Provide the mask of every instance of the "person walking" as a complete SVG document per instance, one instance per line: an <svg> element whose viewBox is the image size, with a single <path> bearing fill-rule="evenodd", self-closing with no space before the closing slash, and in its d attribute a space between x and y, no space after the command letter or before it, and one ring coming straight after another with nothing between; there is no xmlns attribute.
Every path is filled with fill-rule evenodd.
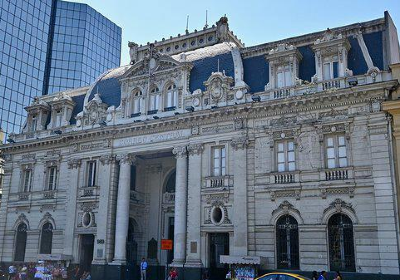
<svg viewBox="0 0 400 280"><path fill-rule="evenodd" d="M148 265L145 259L146 258L142 258L142 260L140 266L140 270L141 280L146 280L146 276L147 270Z"/></svg>
<svg viewBox="0 0 400 280"><path fill-rule="evenodd" d="M336 271L336 278L335 276L334 280L343 280L343 278L340 272L338 271Z"/></svg>
<svg viewBox="0 0 400 280"><path fill-rule="evenodd" d="M9 278L8 278L9 280L14 279L15 276L17 271L16 267L12 264L9 266L8 273L9 271Z"/></svg>
<svg viewBox="0 0 400 280"><path fill-rule="evenodd" d="M327 280L327 272L325 271L321 271L320 276L319 275L318 280Z"/></svg>
<svg viewBox="0 0 400 280"><path fill-rule="evenodd" d="M313 271L312 274L312 280L318 280L318 275L317 271Z"/></svg>

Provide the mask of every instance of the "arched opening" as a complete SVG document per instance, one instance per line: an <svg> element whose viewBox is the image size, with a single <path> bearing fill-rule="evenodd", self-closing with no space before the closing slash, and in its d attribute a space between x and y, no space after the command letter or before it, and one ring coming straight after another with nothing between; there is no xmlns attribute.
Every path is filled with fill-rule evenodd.
<svg viewBox="0 0 400 280"><path fill-rule="evenodd" d="M52 224L50 222L46 222L42 227L41 232L40 250L40 254L51 254L52 248L53 228Z"/></svg>
<svg viewBox="0 0 400 280"><path fill-rule="evenodd" d="M138 245L135 239L135 229L137 226L136 222L133 218L129 218L129 222L127 239L126 248L127 252L126 254L127 258L127 262L130 264L136 264L137 262L137 254L138 256L137 250Z"/></svg>
<svg viewBox="0 0 400 280"><path fill-rule="evenodd" d="M168 193L175 193L176 176L176 171L174 170L169 176L167 180L167 182L165 186L165 192Z"/></svg>
<svg viewBox="0 0 400 280"><path fill-rule="evenodd" d="M277 220L276 227L276 235L277 257L277 269L299 269L299 247L298 228L298 224L295 218L290 215L284 215Z"/></svg>
<svg viewBox="0 0 400 280"><path fill-rule="evenodd" d="M15 252L14 261L24 261L26 248L27 236L27 226L25 223L21 223L18 227L17 229L16 238L16 243Z"/></svg>
<svg viewBox="0 0 400 280"><path fill-rule="evenodd" d="M136 89L132 92L131 107L131 117L140 115L141 111L141 106L142 92L140 89Z"/></svg>
<svg viewBox="0 0 400 280"><path fill-rule="evenodd" d="M178 96L178 92L175 84L170 84L167 88L167 90L165 94L165 100L164 109L165 111L169 111L174 110L177 106Z"/></svg>
<svg viewBox="0 0 400 280"><path fill-rule="evenodd" d="M332 216L329 220L328 224L329 246L330 270L334 271L335 270L355 272L354 240L353 233L353 224L350 218L343 214L339 213Z"/></svg>

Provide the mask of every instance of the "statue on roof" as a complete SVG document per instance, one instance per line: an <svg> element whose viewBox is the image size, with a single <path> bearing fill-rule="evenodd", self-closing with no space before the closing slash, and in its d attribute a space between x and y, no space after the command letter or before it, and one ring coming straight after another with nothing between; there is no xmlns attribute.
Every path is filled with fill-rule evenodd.
<svg viewBox="0 0 400 280"><path fill-rule="evenodd" d="M130 64L132 64L132 65L136 62L138 54L138 44L137 44L133 42L128 42L128 47L130 48L129 52L130 58Z"/></svg>

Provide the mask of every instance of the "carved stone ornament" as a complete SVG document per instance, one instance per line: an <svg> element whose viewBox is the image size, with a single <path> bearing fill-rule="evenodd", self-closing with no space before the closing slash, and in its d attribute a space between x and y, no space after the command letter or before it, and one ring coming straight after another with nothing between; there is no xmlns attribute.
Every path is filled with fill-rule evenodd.
<svg viewBox="0 0 400 280"><path fill-rule="evenodd" d="M351 204L344 201L338 198L339 199L334 199L336 200L331 203L330 203L329 207L324 210L324 214L328 212L328 211L335 210L335 212L339 213L343 212L344 209L354 214L355 214L355 212Z"/></svg>
<svg viewBox="0 0 400 280"><path fill-rule="evenodd" d="M116 160L116 156L114 155L103 155L100 157L100 161L102 165L108 165L115 162Z"/></svg>
<svg viewBox="0 0 400 280"><path fill-rule="evenodd" d="M18 217L14 225L14 229L16 230L18 226L22 223L25 223L27 227L27 230L31 229L30 228L29 222L24 213L21 213Z"/></svg>
<svg viewBox="0 0 400 280"><path fill-rule="evenodd" d="M71 159L69 160L68 161L68 169L72 169L79 168L81 164L81 159Z"/></svg>
<svg viewBox="0 0 400 280"><path fill-rule="evenodd" d="M177 159L180 158L185 158L187 155L187 147L185 146L177 146L179 147L174 147L172 151L175 156Z"/></svg>
<svg viewBox="0 0 400 280"><path fill-rule="evenodd" d="M233 83L233 78L226 76L224 72L213 72L209 78L204 84L207 88L206 93L208 93L211 99L214 103L218 103L220 101L226 101L227 99L227 92L231 87Z"/></svg>
<svg viewBox="0 0 400 280"><path fill-rule="evenodd" d="M286 200L282 202L277 209L273 210L272 215L273 216L277 214L278 212L282 212L282 215L287 215L291 213L296 213L299 217L300 215L300 211L296 209L293 205Z"/></svg>
<svg viewBox="0 0 400 280"><path fill-rule="evenodd" d="M187 147L188 152L190 156L196 155L200 155L203 151L204 147L203 148L203 144L189 144Z"/></svg>
<svg viewBox="0 0 400 280"><path fill-rule="evenodd" d="M135 155L133 154L121 154L116 156L116 160L120 162L120 164L129 164L131 165L135 163L137 159Z"/></svg>
<svg viewBox="0 0 400 280"><path fill-rule="evenodd" d="M241 137L233 139L232 138L231 145L234 149L235 150L243 149L247 147L249 143L247 137Z"/></svg>

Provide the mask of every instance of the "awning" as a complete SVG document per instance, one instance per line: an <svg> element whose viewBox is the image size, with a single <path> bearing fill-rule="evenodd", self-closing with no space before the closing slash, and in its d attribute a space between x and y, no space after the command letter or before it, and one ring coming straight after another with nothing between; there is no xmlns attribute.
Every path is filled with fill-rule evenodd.
<svg viewBox="0 0 400 280"><path fill-rule="evenodd" d="M72 256L71 255L57 254L39 254L37 258L38 260L49 261L63 261L72 260Z"/></svg>
<svg viewBox="0 0 400 280"><path fill-rule="evenodd" d="M220 263L225 264L249 264L258 265L264 263L266 263L266 259L264 257L254 256L237 256L225 255L221 255L220 258Z"/></svg>

